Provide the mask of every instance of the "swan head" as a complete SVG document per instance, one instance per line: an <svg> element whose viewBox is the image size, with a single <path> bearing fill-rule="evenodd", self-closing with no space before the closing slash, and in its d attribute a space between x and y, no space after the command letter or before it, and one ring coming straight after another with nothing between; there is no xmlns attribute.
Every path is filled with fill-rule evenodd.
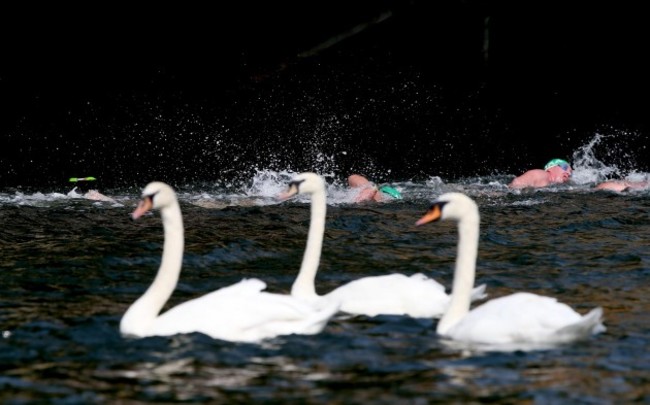
<svg viewBox="0 0 650 405"><path fill-rule="evenodd" d="M427 211L425 215L420 218L416 223L417 226L440 220L455 220L459 222L465 222L471 219L478 222L479 217L477 204L471 198L461 193L453 192L443 194L435 200Z"/></svg>
<svg viewBox="0 0 650 405"><path fill-rule="evenodd" d="M147 212L153 209L162 209L177 203L176 195L172 187L162 182L150 182L144 189L142 193L142 199L138 205L138 206L131 215L133 220L137 219Z"/></svg>
<svg viewBox="0 0 650 405"><path fill-rule="evenodd" d="M288 184L288 189L277 197L283 201L297 194L307 194L311 195L324 192L325 188L325 182L323 178L317 174L310 172L304 172L294 177Z"/></svg>

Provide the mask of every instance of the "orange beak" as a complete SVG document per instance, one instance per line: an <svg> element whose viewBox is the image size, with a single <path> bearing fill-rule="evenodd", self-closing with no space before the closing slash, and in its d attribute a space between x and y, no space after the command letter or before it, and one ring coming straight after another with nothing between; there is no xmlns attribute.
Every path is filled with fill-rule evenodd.
<svg viewBox="0 0 650 405"><path fill-rule="evenodd" d="M139 203L137 207L133 212L131 215L132 219L135 220L137 219L147 212L152 209L153 204L152 197L150 196L145 196Z"/></svg>
<svg viewBox="0 0 650 405"><path fill-rule="evenodd" d="M290 184L288 190L279 194L277 198L281 201L284 201L290 198L295 195L299 192L298 187L296 184Z"/></svg>
<svg viewBox="0 0 650 405"><path fill-rule="evenodd" d="M431 206L431 207L416 223L415 225L418 226L431 222L439 220L442 212L440 207L437 203Z"/></svg>

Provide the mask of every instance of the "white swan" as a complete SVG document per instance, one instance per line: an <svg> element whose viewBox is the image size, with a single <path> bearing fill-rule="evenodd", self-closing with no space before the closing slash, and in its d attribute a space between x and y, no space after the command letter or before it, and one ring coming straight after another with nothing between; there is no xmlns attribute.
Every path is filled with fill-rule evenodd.
<svg viewBox="0 0 650 405"><path fill-rule="evenodd" d="M178 305L160 315L160 311L175 289L181 269L184 246L184 231L181 211L175 193L171 187L161 182L154 182L147 185L143 192L143 199L131 216L136 219L152 208L160 209L164 231L164 244L161 264L154 281L144 294L129 307L121 320L120 329L122 334L136 337L163 336L185 333L200 332L218 339L241 342L256 342L279 335L294 334L315 334L320 332L329 320L338 310L338 305L333 305L318 309L288 295L273 294L261 291L267 286L259 279L246 279L240 282Z"/></svg>
<svg viewBox="0 0 650 405"><path fill-rule="evenodd" d="M417 221L416 226L441 219L449 219L458 221L458 249L450 304L437 326L437 332L442 335L461 342L491 345L538 345L563 343L583 339L606 329L602 324L602 308L598 307L583 316L579 314L567 305L559 302L554 298L523 292L491 300L470 311L470 292L475 280L475 270L478 248L480 218L477 206L473 200L461 193L448 193L440 196L422 218Z"/></svg>
<svg viewBox="0 0 650 405"><path fill-rule="evenodd" d="M394 274L366 277L352 281L322 296L318 295L315 288L315 280L320 260L326 215L326 190L324 180L317 174L308 172L299 174L289 183L288 190L280 195L280 199L285 200L297 194L306 194L311 196L311 216L307 243L299 273L291 289L291 295L311 303L339 302L341 311L349 314L373 316L380 315L405 315L418 318L433 318L442 316L450 300L443 286L434 280L420 273L409 276L401 274ZM475 298L483 298L485 286L480 286L472 292Z"/></svg>

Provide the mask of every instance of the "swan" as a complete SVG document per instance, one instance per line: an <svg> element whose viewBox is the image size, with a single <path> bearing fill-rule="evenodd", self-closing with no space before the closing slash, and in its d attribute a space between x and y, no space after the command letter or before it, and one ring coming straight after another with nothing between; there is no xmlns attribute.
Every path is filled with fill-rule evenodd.
<svg viewBox="0 0 650 405"><path fill-rule="evenodd" d="M159 313L175 289L181 270L184 246L184 231L181 210L174 191L167 183L153 182L144 187L142 200L131 216L135 220L151 209L160 209L164 231L164 243L161 264L154 281L144 294L131 305L121 319L120 330L123 335L135 337L160 336L197 332L203 333L217 339L238 342L258 342L264 339L287 334L315 334L320 332L329 320L339 310L337 305L315 308L291 296L262 292L267 286L260 279L245 279L237 283L180 304L159 315Z"/></svg>
<svg viewBox="0 0 650 405"><path fill-rule="evenodd" d="M320 260L326 217L326 191L324 179L315 173L305 172L296 176L289 182L287 191L280 194L279 199L284 200L299 194L311 195L311 216L306 247L300 269L291 289L291 295L313 304L335 302L340 303L340 311L352 315L364 315L372 317L379 315L404 315L416 318L436 318L442 315L449 302L449 297L445 292L445 288L436 281L420 273L409 276L397 274L364 277L345 284L322 296L316 293L315 280ZM476 299L483 298L485 285L475 288L471 296Z"/></svg>
<svg viewBox="0 0 650 405"><path fill-rule="evenodd" d="M566 343L587 338L593 334L599 333L605 330L602 321L602 307L596 307L583 316L564 303L558 302L556 298L537 295L532 293L520 292L491 300L470 311L470 293L475 280L475 271L478 249L480 218L476 203L463 193L447 193L440 196L432 205L425 215L416 222L417 226L439 220L454 220L458 222L458 246L451 299L451 303L437 324L437 333L453 340L471 344L500 345L541 345Z"/></svg>

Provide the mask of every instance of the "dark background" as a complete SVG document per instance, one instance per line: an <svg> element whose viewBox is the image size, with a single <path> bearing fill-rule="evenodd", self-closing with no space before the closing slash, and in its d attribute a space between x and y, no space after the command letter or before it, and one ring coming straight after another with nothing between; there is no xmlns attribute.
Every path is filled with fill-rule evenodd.
<svg viewBox="0 0 650 405"><path fill-rule="evenodd" d="M18 9L2 14L0 81L0 187L66 187L67 177L92 175L101 178L103 187L139 186L155 178L171 182L246 180L255 169L336 171L342 177L355 170L383 182L438 175L450 179L474 175L515 174L542 165L552 157L568 158L597 133L607 134L612 152L603 158L625 169L648 171L649 24L640 4L615 2L592 3L532 2L514 6L495 1L384 1L243 2L188 6L106 3L99 6L47 6Z"/></svg>

